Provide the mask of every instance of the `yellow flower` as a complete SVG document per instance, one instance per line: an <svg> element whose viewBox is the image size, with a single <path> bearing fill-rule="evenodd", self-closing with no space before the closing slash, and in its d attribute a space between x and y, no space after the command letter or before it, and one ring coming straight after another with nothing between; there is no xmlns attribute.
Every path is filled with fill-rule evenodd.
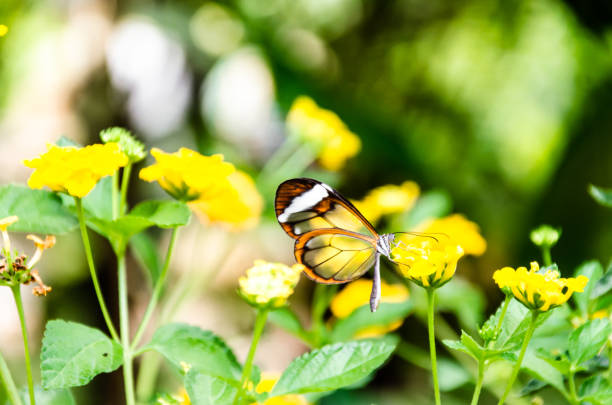
<svg viewBox="0 0 612 405"><path fill-rule="evenodd" d="M210 156L205 156L187 148L180 148L178 152L172 153L166 153L159 149L153 148L150 153L156 158L156 163L141 170L138 176L143 180L150 182L157 181L161 187L173 197L182 201L191 201L199 199L209 199L227 190L228 184L228 176L236 170L232 164L223 161L223 155L217 154Z"/></svg>
<svg viewBox="0 0 612 405"><path fill-rule="evenodd" d="M346 318L358 308L369 303L369 297L372 286L372 280L359 279L350 283L332 299L330 307L332 313L336 318L341 319ZM381 280L381 302L386 303L396 303L406 301L409 297L409 292L407 288L400 284L389 284ZM380 336L399 328L404 321L400 319L388 325L382 325L369 327L360 331L354 338L362 338Z"/></svg>
<svg viewBox="0 0 612 405"><path fill-rule="evenodd" d="M194 211L200 220L205 223L219 223L228 227L232 230L242 230L254 227L258 222L263 206L263 200L257 189L253 180L249 175L241 171L236 171L227 176L227 184L220 189L218 193L210 195L205 194L202 198L193 201L189 203L190 208Z"/></svg>
<svg viewBox="0 0 612 405"><path fill-rule="evenodd" d="M255 306L277 308L285 305L289 296L291 296L303 270L303 265L297 264L290 267L281 263L273 263L260 260L256 260L253 267L247 270L246 276L239 277L239 293L246 301Z"/></svg>
<svg viewBox="0 0 612 405"><path fill-rule="evenodd" d="M60 147L56 145L49 145L47 151L39 157L23 162L26 166L35 169L28 181L29 188L38 189L47 186L53 191L64 192L76 197L84 197L92 190L100 178L111 175L128 163L128 158L120 149L119 145L115 143L89 145L83 148L69 147Z"/></svg>
<svg viewBox="0 0 612 405"><path fill-rule="evenodd" d="M501 290L510 290L515 298L525 305L529 309L545 312L566 302L574 292L582 292L588 281L587 277L582 275L575 278L561 278L559 272L555 270L550 270L540 271L539 266L537 262L531 262L529 271L524 267L520 267L516 269L505 267L496 271L492 277Z"/></svg>
<svg viewBox="0 0 612 405"><path fill-rule="evenodd" d="M603 319L608 317L609 315L608 310L604 309L600 309L602 310L599 310L590 315L590 319Z"/></svg>
<svg viewBox="0 0 612 405"><path fill-rule="evenodd" d="M431 220L424 223L418 226L417 230L425 233L434 234L440 234L447 235L453 243L460 245L465 254L476 255L480 255L485 252L487 245L486 241L479 232L479 228L477 224L469 220L464 216L460 214L454 214L443 218Z"/></svg>
<svg viewBox="0 0 612 405"><path fill-rule="evenodd" d="M0 219L0 231L5 232L7 231L8 227L19 220L20 219L16 216L11 216Z"/></svg>
<svg viewBox="0 0 612 405"><path fill-rule="evenodd" d="M4 25L5 24L0 24L0 37L1 37L5 36L8 32L9 30L8 26Z"/></svg>
<svg viewBox="0 0 612 405"><path fill-rule="evenodd" d="M276 397L268 398L262 405L309 405L308 401L303 396L299 395L290 394ZM278 374L268 373L262 373L261 379L256 388L257 393L271 392L274 386L280 377ZM256 403L251 405L257 405Z"/></svg>
<svg viewBox="0 0 612 405"><path fill-rule="evenodd" d="M341 169L347 160L357 154L361 148L361 142L358 136L351 132L338 116L334 112L321 108L309 97L301 96L295 100L287 116L287 123L290 129L299 137L314 147L318 152L319 163L326 169L335 171Z"/></svg>
<svg viewBox="0 0 612 405"><path fill-rule="evenodd" d="M400 185L386 185L378 187L372 190L361 200L353 202L360 211L370 222L375 223L383 216L408 211L413 207L420 194L420 188L414 181L406 181Z"/></svg>
<svg viewBox="0 0 612 405"><path fill-rule="evenodd" d="M426 288L432 287L437 288L443 285L451 279L455 272L459 258L463 255L463 249L458 245L449 240L438 238L414 235L400 235L398 241L392 249L391 254L392 260L398 264L402 275L419 285Z"/></svg>

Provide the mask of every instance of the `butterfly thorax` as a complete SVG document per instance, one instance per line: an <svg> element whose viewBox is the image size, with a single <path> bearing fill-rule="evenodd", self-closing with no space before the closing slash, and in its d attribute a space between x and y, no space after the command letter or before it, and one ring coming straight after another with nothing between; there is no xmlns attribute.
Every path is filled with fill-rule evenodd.
<svg viewBox="0 0 612 405"><path fill-rule="evenodd" d="M377 251L381 254L387 257L390 257L391 251L391 246L394 240L395 234L392 233L388 234L381 234L377 240Z"/></svg>

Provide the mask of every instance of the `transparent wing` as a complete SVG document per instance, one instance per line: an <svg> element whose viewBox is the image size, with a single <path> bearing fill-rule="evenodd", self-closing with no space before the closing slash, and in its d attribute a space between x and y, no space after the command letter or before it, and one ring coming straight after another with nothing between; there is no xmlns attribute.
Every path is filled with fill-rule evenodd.
<svg viewBox="0 0 612 405"><path fill-rule="evenodd" d="M343 229L370 237L378 237L373 227L351 203L330 187L313 179L302 178L289 180L281 184L277 190L275 202L276 214L279 222L288 235L296 239L301 235L313 230L335 228Z"/></svg>
<svg viewBox="0 0 612 405"><path fill-rule="evenodd" d="M309 277L318 282L332 284L345 283L360 277L370 269L374 263L376 256L376 249L375 240L356 233L344 231L339 229L321 229L308 232L299 237L295 245L295 259L306 267L305 272Z"/></svg>

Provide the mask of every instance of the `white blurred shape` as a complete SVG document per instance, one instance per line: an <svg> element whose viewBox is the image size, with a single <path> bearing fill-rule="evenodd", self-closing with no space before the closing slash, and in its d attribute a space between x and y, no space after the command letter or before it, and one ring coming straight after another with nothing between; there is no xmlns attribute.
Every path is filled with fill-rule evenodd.
<svg viewBox="0 0 612 405"><path fill-rule="evenodd" d="M196 46L210 55L215 56L220 56L236 49L244 37L245 31L241 21L237 19L231 11L224 7L216 3L207 3L198 9L192 18L189 26L191 35Z"/></svg>
<svg viewBox="0 0 612 405"><path fill-rule="evenodd" d="M202 113L208 120L218 135L233 143L241 150L259 157L264 156L272 150L280 141L282 134L282 128L275 107L275 87L272 75L266 62L257 50L249 47L238 50L216 64L213 68L203 84L202 101Z"/></svg>
<svg viewBox="0 0 612 405"><path fill-rule="evenodd" d="M128 93L127 110L131 123L143 134L150 137L160 137L178 128L183 122L190 100L192 80L187 64L185 54L180 45L154 24L146 19L130 17L119 24L109 40L106 53L107 57L107 64L112 83L119 90Z"/></svg>

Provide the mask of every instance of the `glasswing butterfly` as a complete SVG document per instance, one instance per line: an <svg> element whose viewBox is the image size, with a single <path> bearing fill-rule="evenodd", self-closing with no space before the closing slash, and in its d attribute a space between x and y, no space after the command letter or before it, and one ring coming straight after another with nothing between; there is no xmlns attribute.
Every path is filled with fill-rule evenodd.
<svg viewBox="0 0 612 405"><path fill-rule="evenodd" d="M305 266L304 272L314 281L327 284L340 284L349 282L362 276L374 265L373 284L370 299L370 310L375 313L380 301L381 292L380 281L380 256L383 255L390 259L390 253L395 234L378 234L374 228L352 203L328 185L310 178L298 178L284 181L277 189L275 201L275 210L278 221L287 234L295 240L294 252L297 262Z"/></svg>

